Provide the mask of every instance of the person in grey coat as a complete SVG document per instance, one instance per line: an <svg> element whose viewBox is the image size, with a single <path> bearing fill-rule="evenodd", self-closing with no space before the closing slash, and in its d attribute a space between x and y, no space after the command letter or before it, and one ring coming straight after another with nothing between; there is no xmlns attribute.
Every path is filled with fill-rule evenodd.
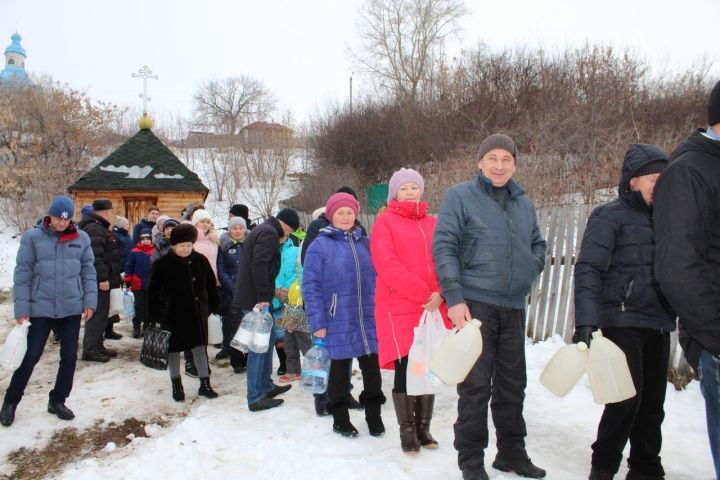
<svg viewBox="0 0 720 480"><path fill-rule="evenodd" d="M458 418L454 426L458 463L465 480L488 480L484 465L484 451L488 445L487 412L490 399L494 425L496 429L498 452L492 466L500 471L513 471L519 475L532 478L543 478L546 472L532 464L525 449L526 426L522 413L527 380L525 360L525 303L532 283L543 270L546 244L541 235L534 207L522 188L511 179L516 169L517 148L513 140L504 135L494 134L480 144L478 166L480 171L476 180L457 184L447 191L442 201L434 234L432 248L436 271L442 292L449 308L448 315L457 328L461 329L472 317L482 321L483 352L464 382L458 385Z"/></svg>
<svg viewBox="0 0 720 480"><path fill-rule="evenodd" d="M82 314L88 320L92 317L97 304L97 287L93 253L88 235L78 229L72 219L74 209L73 200L64 196L57 196L51 204L47 215L39 225L22 235L14 272L14 315L18 325L30 321L27 337L27 350L20 366L13 374L0 411L0 423L7 427L13 423L17 406L21 400L28 382L35 366L40 359L52 327L56 324L60 334L60 362L54 387L49 394L48 412L64 420L71 420L75 414L64 404L72 389L77 356L78 341Z"/></svg>

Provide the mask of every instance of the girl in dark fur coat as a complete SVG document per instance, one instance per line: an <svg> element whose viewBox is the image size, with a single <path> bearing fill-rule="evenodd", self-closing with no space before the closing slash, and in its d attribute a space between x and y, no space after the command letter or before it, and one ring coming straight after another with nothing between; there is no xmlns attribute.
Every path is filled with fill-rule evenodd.
<svg viewBox="0 0 720 480"><path fill-rule="evenodd" d="M192 350L200 381L199 395L215 399L218 395L212 388L209 381L209 372L205 350L208 342L208 315L218 311L218 296L215 275L206 257L193 250L193 244L197 238L197 230L192 224L181 224L173 229L170 237L171 251L153 264L148 291L148 311L151 322L158 323L171 332L168 364L172 385L172 394L175 401L183 401L185 397L180 375L180 366L179 353L185 350Z"/></svg>

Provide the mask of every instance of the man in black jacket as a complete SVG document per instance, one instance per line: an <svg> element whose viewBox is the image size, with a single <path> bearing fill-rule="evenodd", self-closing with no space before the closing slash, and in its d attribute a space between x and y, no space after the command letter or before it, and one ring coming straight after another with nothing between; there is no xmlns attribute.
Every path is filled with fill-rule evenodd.
<svg viewBox="0 0 720 480"><path fill-rule="evenodd" d="M708 432L716 475L720 479L720 334L720 81L711 92L708 104L708 128L695 130L672 154L670 166L665 170L658 183L655 194L655 226L656 244L655 272L663 292L680 317L680 341L688 361L699 374L706 405Z"/></svg>
<svg viewBox="0 0 720 480"><path fill-rule="evenodd" d="M296 211L285 207L274 217L270 216L266 221L251 231L245 240L234 292L231 315L238 317L243 316L257 306L258 308L269 307L270 303L275 295L275 280L281 268L280 246L295 229L299 228L299 217ZM278 386L273 383L271 378L273 353L272 348L261 354L250 351L247 356L247 396L249 409L254 412L279 406L284 400L274 398L290 389L292 385ZM275 345L276 339L272 327L268 347Z"/></svg>
<svg viewBox="0 0 720 480"><path fill-rule="evenodd" d="M662 479L664 472L659 455L662 441L661 426L663 418L669 356L669 332L675 330L675 314L668 305L653 274L654 242L652 219L653 188L668 161L667 156L660 147L654 145L632 144L626 152L618 191L619 198L595 209L588 220L575 270L575 343L582 341L590 345L592 332L601 327L602 334L620 347L625 354L637 395L624 401L606 405L598 428L597 439L593 445L590 480L611 480L618 471L626 442L630 439L629 472L626 479Z"/></svg>
<svg viewBox="0 0 720 480"><path fill-rule="evenodd" d="M104 346L104 335L107 326L110 304L110 290L120 287L122 267L120 261L120 253L117 241L108 228L114 220L113 207L111 200L104 198L94 200L92 204L93 211L84 216L78 226L87 233L90 238L95 259L94 264L97 273L98 291L97 310L91 319L85 323L84 331L82 361L108 362L109 358L117 356L117 352Z"/></svg>

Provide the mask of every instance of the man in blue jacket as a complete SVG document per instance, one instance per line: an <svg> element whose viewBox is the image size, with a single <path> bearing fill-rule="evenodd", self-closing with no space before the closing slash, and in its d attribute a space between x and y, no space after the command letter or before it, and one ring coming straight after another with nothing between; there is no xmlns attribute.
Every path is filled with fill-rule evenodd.
<svg viewBox="0 0 720 480"><path fill-rule="evenodd" d="M484 451L488 445L487 412L490 399L494 425L496 429L498 452L492 466L500 471L513 471L519 475L532 478L543 478L546 472L532 464L525 449L526 425L522 414L527 380L525 360L525 313L526 297L533 282L543 269L546 244L541 235L534 207L522 188L511 180L516 169L517 149L512 139L502 134L494 134L485 139L480 146L478 157L479 173L477 179L452 186L443 198L433 239L433 258L442 293L449 307L448 315L457 328L463 328L470 319L476 318L482 321L483 352L464 382L458 385L458 418L454 426L458 463L465 480L488 480L484 465Z"/></svg>
<svg viewBox="0 0 720 480"><path fill-rule="evenodd" d="M73 201L65 196L57 196L51 204L47 215L40 224L23 235L17 255L14 273L14 315L18 325L30 321L27 339L27 351L20 366L13 374L0 411L0 423L7 427L13 423L16 409L21 400L33 369L41 357L52 326L56 324L60 335L60 361L55 384L49 395L48 411L64 420L74 419L74 413L64 404L71 391L76 363L81 314L88 320L92 317L97 304L97 287L93 253L88 235L78 229L72 220L74 209Z"/></svg>

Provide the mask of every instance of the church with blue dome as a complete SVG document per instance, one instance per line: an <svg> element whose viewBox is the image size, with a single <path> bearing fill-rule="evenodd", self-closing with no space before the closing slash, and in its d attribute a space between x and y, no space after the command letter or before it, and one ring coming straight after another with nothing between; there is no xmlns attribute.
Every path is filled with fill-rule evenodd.
<svg viewBox="0 0 720 480"><path fill-rule="evenodd" d="M14 83L29 84L30 82L29 77L25 69L25 60L27 57L26 51L21 44L22 37L16 32L11 37L11 44L5 50L5 64L3 69L0 73L0 84Z"/></svg>

